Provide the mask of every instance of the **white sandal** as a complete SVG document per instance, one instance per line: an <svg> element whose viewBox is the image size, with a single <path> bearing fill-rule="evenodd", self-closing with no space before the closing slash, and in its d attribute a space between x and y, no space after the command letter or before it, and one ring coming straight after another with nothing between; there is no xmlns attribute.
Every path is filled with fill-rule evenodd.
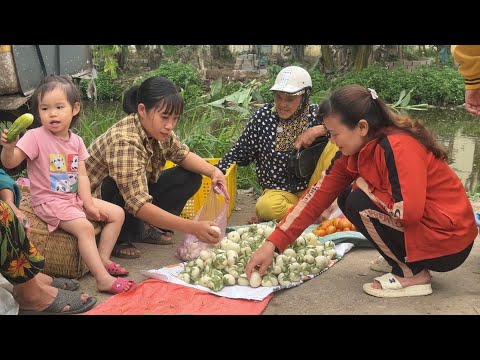
<svg viewBox="0 0 480 360"><path fill-rule="evenodd" d="M381 272L388 273L392 271L392 268L384 258L384 257L380 255L380 256L370 262L370 269L376 271Z"/></svg>
<svg viewBox="0 0 480 360"><path fill-rule="evenodd" d="M391 298L396 297L421 296L432 294L433 291L430 283L426 284L418 285L414 285L406 287L402 287L400 283L390 272L379 277L374 278L381 284L381 288L377 289L372 287L373 283L367 283L363 285L364 292L370 295L383 298L387 297Z"/></svg>

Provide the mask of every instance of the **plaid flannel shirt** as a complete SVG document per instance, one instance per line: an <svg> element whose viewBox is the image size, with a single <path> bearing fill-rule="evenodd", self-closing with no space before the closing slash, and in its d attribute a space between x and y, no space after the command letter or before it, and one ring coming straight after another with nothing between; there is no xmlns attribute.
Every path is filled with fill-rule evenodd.
<svg viewBox="0 0 480 360"><path fill-rule="evenodd" d="M114 179L125 202L125 210L134 215L146 202L151 202L152 198L148 189L148 184L157 182L167 160L178 164L186 157L189 151L188 146L180 142L174 133L167 141L162 143L148 136L142 126L136 114L131 114L115 124L93 142L88 149L90 156L85 162L91 185L92 195L97 198L101 199L101 186L104 179L108 176Z"/></svg>

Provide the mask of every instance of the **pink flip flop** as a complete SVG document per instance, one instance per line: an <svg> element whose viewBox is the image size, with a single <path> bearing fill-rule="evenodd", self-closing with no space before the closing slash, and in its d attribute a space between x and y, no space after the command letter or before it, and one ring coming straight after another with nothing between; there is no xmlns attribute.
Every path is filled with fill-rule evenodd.
<svg viewBox="0 0 480 360"><path fill-rule="evenodd" d="M107 271L110 275L115 276L125 276L129 274L129 271L128 271L118 263L111 262L106 268Z"/></svg>
<svg viewBox="0 0 480 360"><path fill-rule="evenodd" d="M132 279L126 278L128 279L121 278L117 278L114 283L113 283L111 288L108 292L112 294L116 294L126 292L130 292L134 290L137 286L137 285ZM124 290L127 285L130 285L130 288L128 290Z"/></svg>

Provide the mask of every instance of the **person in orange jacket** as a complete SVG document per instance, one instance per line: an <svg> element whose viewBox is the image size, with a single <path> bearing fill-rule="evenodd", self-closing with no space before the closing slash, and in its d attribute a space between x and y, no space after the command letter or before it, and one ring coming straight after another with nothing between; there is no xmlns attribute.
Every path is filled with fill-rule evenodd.
<svg viewBox="0 0 480 360"><path fill-rule="evenodd" d="M332 142L337 145L342 154L332 165L322 182L315 185L292 207L263 245L252 256L246 268L247 277L257 266L261 276L270 264L275 251L280 253L290 244L338 197L339 206L347 217L381 254L392 268L392 272L376 278L374 282L364 284L363 289L368 294L379 297L395 297L427 295L432 293L430 270L438 272L449 272L461 265L469 255L478 232L472 208L462 183L446 161L447 153L437 143L423 125L407 117L395 114L378 96L374 90L355 85L350 85L337 90L321 105L317 116L322 119ZM351 191L344 191L351 186Z"/></svg>

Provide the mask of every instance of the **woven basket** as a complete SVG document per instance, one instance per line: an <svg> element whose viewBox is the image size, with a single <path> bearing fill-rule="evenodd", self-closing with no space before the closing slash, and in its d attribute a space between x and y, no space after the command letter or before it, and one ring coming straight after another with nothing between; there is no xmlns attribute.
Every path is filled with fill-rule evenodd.
<svg viewBox="0 0 480 360"><path fill-rule="evenodd" d="M78 278L90 271L81 258L79 251L77 238L70 234L60 229L49 234L47 226L41 219L37 217L32 209L30 195L28 188L22 186L22 198L19 209L30 219L31 234L29 238L36 248L46 259L43 273L51 276L71 278ZM93 222L95 233L97 236L101 231L101 227L98 223Z"/></svg>

